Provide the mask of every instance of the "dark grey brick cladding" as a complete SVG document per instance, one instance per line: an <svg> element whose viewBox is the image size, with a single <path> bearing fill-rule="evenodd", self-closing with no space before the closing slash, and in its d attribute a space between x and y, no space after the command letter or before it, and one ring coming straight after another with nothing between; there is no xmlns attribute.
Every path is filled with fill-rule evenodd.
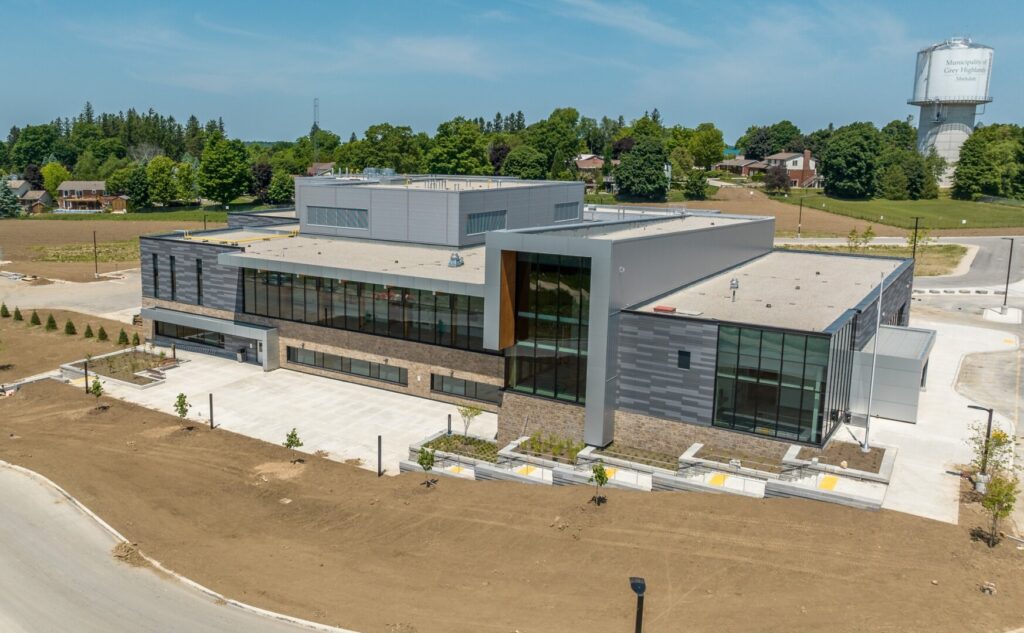
<svg viewBox="0 0 1024 633"><path fill-rule="evenodd" d="M619 321L618 360L619 370L616 409L667 419L710 425L713 411L718 325L710 322L629 312L622 312ZM691 352L690 369L681 369L677 367L678 350Z"/></svg>
<svg viewBox="0 0 1024 633"><path fill-rule="evenodd" d="M191 242L155 237L141 237L140 241L142 293L144 297L155 297L152 258L153 254L157 254L159 273L159 299L171 300L170 256L176 256L176 302L197 305L197 294L196 259L203 259L203 306L235 312L241 312L242 294L240 268L218 264L216 256L226 251L239 251L239 247Z"/></svg>
<svg viewBox="0 0 1024 633"><path fill-rule="evenodd" d="M883 313L882 320L883 324L892 323L902 326L908 325L911 305L913 280L913 264L901 271L895 279L886 279L885 286L883 290ZM857 307L862 311L857 316L854 346L856 350L861 350L873 336L875 331L877 298L877 284L874 284L874 291ZM902 320L894 321L901 307L904 307Z"/></svg>

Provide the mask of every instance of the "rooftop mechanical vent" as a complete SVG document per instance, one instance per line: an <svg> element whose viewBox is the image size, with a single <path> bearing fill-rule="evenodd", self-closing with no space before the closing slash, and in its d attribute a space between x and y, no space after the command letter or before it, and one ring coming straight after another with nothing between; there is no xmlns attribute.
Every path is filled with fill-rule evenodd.
<svg viewBox="0 0 1024 633"><path fill-rule="evenodd" d="M464 265L464 260L461 255L457 252L452 252L448 263L448 267L454 268L459 267Z"/></svg>

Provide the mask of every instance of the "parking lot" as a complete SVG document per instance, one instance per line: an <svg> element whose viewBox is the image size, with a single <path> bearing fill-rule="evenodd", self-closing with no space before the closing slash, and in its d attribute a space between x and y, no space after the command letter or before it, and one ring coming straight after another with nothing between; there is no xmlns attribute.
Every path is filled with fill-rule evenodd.
<svg viewBox="0 0 1024 633"><path fill-rule="evenodd" d="M304 444L300 450L310 453L320 450L328 451L331 458L340 461L358 459L362 468L377 469L377 435L382 435L382 466L388 475L398 475L398 461L407 457L409 445L447 427L448 414L452 416L453 432L462 432L462 423L454 405L284 369L266 372L255 366L203 355L178 351L178 355L184 362L179 367L169 370L165 382L141 389L108 381L104 388L109 394L150 408L173 414L176 395L183 392L192 406L188 418L206 424L209 420L209 394L214 394L214 421L218 427L270 442L281 444L294 426ZM496 432L497 416L484 412L473 423L469 434L492 439Z"/></svg>

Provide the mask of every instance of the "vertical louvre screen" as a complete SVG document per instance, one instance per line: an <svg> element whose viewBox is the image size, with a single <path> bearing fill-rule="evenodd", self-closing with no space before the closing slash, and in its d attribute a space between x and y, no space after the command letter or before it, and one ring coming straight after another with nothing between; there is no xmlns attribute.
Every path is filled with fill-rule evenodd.
<svg viewBox="0 0 1024 633"><path fill-rule="evenodd" d="M472 213L467 216L466 231L467 235L481 234L489 231L502 230L506 228L507 214L505 210L479 213Z"/></svg>
<svg viewBox="0 0 1024 633"><path fill-rule="evenodd" d="M368 229L368 210L364 209L309 206L307 220L308 224L345 228Z"/></svg>

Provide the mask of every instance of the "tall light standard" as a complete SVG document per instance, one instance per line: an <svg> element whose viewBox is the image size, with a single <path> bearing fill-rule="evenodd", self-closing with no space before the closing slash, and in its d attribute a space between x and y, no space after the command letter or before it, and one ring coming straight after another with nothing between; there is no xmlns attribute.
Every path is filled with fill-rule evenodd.
<svg viewBox="0 0 1024 633"><path fill-rule="evenodd" d="M980 493L984 494L987 488L988 476L987 470L993 419L993 409L976 405L968 405L968 408L987 412L987 428L983 448L981 464L981 472L975 483L975 490Z"/></svg>
<svg viewBox="0 0 1024 633"><path fill-rule="evenodd" d="M880 274L880 280L879 291L876 310L876 327L873 340L872 359L865 425L865 432L864 441L861 448L862 452L866 453L870 452L870 446L869 439L873 398L877 360L877 349L881 323L883 291L885 275L884 272Z"/></svg>
<svg viewBox="0 0 1024 633"><path fill-rule="evenodd" d="M632 589L637 596L637 602L635 626L635 633L642 633L643 608L644 596L646 589L646 584L644 578L640 577L630 577L630 585Z"/></svg>
<svg viewBox="0 0 1024 633"><path fill-rule="evenodd" d="M915 220L913 237L912 252L912 259L916 262L916 252L918 244L918 239L919 221L921 218L921 216L914 216L913 219Z"/></svg>
<svg viewBox="0 0 1024 633"><path fill-rule="evenodd" d="M1008 259L1007 272L1004 293L1003 308L1002 312L1005 314L1007 310L1008 289L1009 285L1013 254L1014 238L1009 237L1004 238L1010 241L1010 246Z"/></svg>

